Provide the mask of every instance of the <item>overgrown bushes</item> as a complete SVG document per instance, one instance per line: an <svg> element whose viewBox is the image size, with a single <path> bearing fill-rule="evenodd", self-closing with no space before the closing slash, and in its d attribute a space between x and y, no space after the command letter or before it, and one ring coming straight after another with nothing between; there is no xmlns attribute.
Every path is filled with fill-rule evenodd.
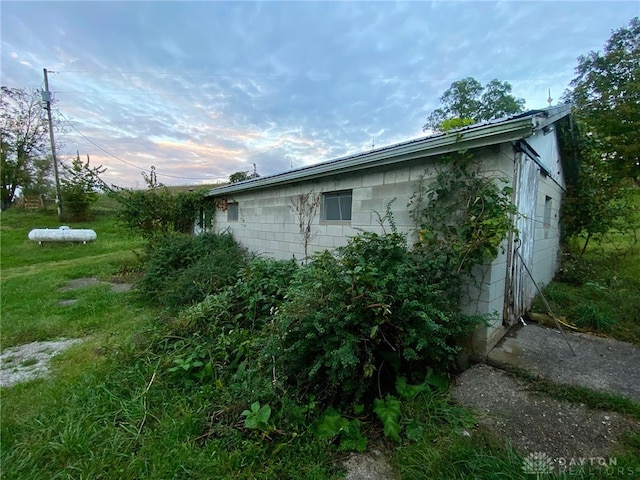
<svg viewBox="0 0 640 480"><path fill-rule="evenodd" d="M300 268L287 293L287 298L273 318L273 330L267 341L266 354L274 357L277 372L286 383L304 391L329 404L347 405L359 402L365 393L376 394L399 375L424 370L426 365L437 365L441 370L450 367L459 348L456 340L482 322L481 318L462 315L459 311L459 278L453 274L440 271L439 266L419 253L408 251L404 237L396 233L381 236L371 232L364 232L349 240L348 244L333 255L327 252L318 255L310 265Z"/></svg>
<svg viewBox="0 0 640 480"><path fill-rule="evenodd" d="M156 248L163 238L174 233L192 233L198 211L201 207L204 213L206 203L203 198L204 190L173 193L163 186L149 181L149 188L145 190L118 189L110 193L120 205L117 215L118 221L133 232L142 236L147 242L150 250ZM208 212L209 218L212 213Z"/></svg>
<svg viewBox="0 0 640 480"><path fill-rule="evenodd" d="M320 405L348 406L387 391L398 375L420 376L430 364L442 370L451 365L459 349L457 339L480 323L482 318L459 314L458 307L460 280L455 274L440 272L440 265L407 248L405 237L396 233L385 235L363 232L334 254L327 252L317 255L309 265L299 267L295 262L253 258L242 266L228 264L229 254L223 253L214 261L217 269L208 286L212 293L180 314L174 324L178 336L193 335L192 342L175 347L180 352L172 368L197 381L203 374L236 386L249 378L263 386L249 400L269 401L286 391L294 398L314 397ZM156 295L158 301L176 303L178 299L193 299L205 290L186 288L189 279L195 286L203 281L193 281L195 274L202 273L205 255L184 238L178 237L160 247L142 283L145 292ZM230 237L205 235L205 245L228 248L232 241ZM214 290L215 285L232 278L234 282ZM191 263L196 257L199 261L196 268Z"/></svg>
<svg viewBox="0 0 640 480"><path fill-rule="evenodd" d="M364 430L377 415L387 436L398 442L402 431L415 440L421 430L402 413L401 398L416 383L425 392L433 387L433 369L442 372L451 367L460 349L460 338L484 321L483 317L459 313L461 287L472 267L493 258L511 226L512 205L508 201L509 191L480 176L464 155L454 158L447 171L456 177L451 182L443 171L431 185L422 187L412 206L421 239L410 248L404 235L397 232L389 207L380 222L388 221L392 233L361 232L336 251L319 253L307 264L245 256L230 235L188 238L173 235L161 242L141 283L141 290L149 299L170 307L191 304L171 322L172 330L159 347L161 363L178 387L214 385L218 401L227 406L212 430L237 427L244 416L244 429L267 438L277 435L295 437L313 424L316 434L346 448L363 449ZM447 221L447 211L457 213ZM356 415L349 420L343 414Z"/></svg>
<svg viewBox="0 0 640 480"><path fill-rule="evenodd" d="M401 403L414 382L425 396L443 386L443 379L433 374L430 364L440 372L448 366L458 350L455 340L483 319L458 314L458 276L439 271L440 266L409 250L404 237L396 233L381 235L364 232L349 240L348 244L334 253L326 252L317 255L308 265L300 266L295 262L252 257L240 266L236 279L180 312L171 323L170 333L155 349L166 376L177 389L211 388L214 403L221 406L207 435L222 435L231 430L244 430L245 434L287 443L310 431L321 441L337 445L340 450L364 450L369 433L380 421L388 438L418 440L423 432ZM158 249L163 266L153 270L157 277L164 277L170 268L184 270L195 250L185 249L183 239L169 242Z"/></svg>
<svg viewBox="0 0 640 480"><path fill-rule="evenodd" d="M155 252L150 259L145 274L138 284L140 293L145 300L174 310L201 301L208 295L234 283L246 261L247 254L230 234L219 235L209 233L198 236L176 234L168 236L161 240Z"/></svg>

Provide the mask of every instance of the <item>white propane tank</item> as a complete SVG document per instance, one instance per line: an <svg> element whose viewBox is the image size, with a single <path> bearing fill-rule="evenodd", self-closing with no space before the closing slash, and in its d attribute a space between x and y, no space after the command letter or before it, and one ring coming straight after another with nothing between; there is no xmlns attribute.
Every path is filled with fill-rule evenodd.
<svg viewBox="0 0 640 480"><path fill-rule="evenodd" d="M67 226L62 226L57 229L34 229L29 232L28 236L29 240L36 241L41 244L43 242L79 242L86 243L96 240L97 236L96 231L89 229L72 229Z"/></svg>

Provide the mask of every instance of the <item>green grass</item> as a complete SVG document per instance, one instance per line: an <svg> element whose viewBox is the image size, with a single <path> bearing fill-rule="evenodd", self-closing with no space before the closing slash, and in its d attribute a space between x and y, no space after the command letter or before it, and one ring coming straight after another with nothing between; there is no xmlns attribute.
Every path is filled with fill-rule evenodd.
<svg viewBox="0 0 640 480"><path fill-rule="evenodd" d="M640 245L627 245L627 249L613 248L611 242L591 245L583 257L576 253L568 253L563 269L557 280L546 286L543 291L554 313L565 318L568 322L588 331L609 335L614 338L640 346ZM542 301L539 297L533 304L532 311L547 313Z"/></svg>
<svg viewBox="0 0 640 480"><path fill-rule="evenodd" d="M8 274L7 270L16 267L25 267L38 264L57 262L67 262L74 259L83 259L89 256L119 255L141 247L141 241L133 237L125 229L114 224L113 216L105 213L96 215L95 221L80 223L70 223L61 221L52 213L35 212L12 209L1 213L0 220L0 247L2 253L0 263L3 277ZM46 242L41 244L28 240L28 233L35 228L57 228L63 224L78 229L86 228L93 229L97 235L96 241L85 244L80 243Z"/></svg>
<svg viewBox="0 0 640 480"><path fill-rule="evenodd" d="M543 291L549 302L554 314L564 317L568 322L586 331L602 334L640 346L640 189L636 188L633 193L636 202L637 212L631 224L627 225L627 231L624 235L616 231L597 236L591 240L585 253L581 254L585 238L577 238L570 241L562 260L561 268L555 280L545 287ZM542 299L538 298L531 307L534 312L547 313Z"/></svg>
<svg viewBox="0 0 640 480"><path fill-rule="evenodd" d="M27 239L28 230L37 227L57 227L61 222L51 213L12 210L1 213L2 243L1 324L2 348L38 340L48 340L63 337L84 339L55 358L51 363L52 376L2 389L0 442L2 479L61 478L265 478L331 479L340 471L325 444L317 441L310 435L295 435L285 432L272 440L264 439L259 435L248 435L234 426L237 419L230 417L230 424L220 428L222 433L210 435L217 412L231 410L219 388L206 384L187 388L167 372L167 360L154 352L166 333L162 312L137 302L134 293L114 293L108 285L95 285L67 292L63 288L69 280L88 276L106 280L122 271L122 264L135 265L143 244L116 225L108 211L99 214L94 221L70 226L97 230L97 242L86 245L56 244L37 245ZM76 299L74 304L63 306L60 301Z"/></svg>
<svg viewBox="0 0 640 480"><path fill-rule="evenodd" d="M36 245L25 239L30 227L57 227L60 222L51 214L11 211L2 213L1 348L37 340L47 340L62 337L84 339L51 361L52 378L35 380L0 390L0 443L2 479L72 478L77 479L173 479L342 479L341 460L346 457L312 435L312 427L296 431L284 429L269 435L243 430L240 412L249 405L230 401L232 386L213 382L187 383L169 369L172 359L162 347L171 328L162 311L137 303L134 293L113 293L108 285L96 285L73 291L62 290L68 280L92 275L106 281L122 270L122 264L135 265L142 244L115 225L107 208L92 222L72 227L95 228L99 240L89 245ZM420 440L395 445L375 436L377 420L371 417L364 419L371 444L387 451L402 479L529 479L522 471L522 456L477 426L470 411L449 403L447 394L424 395L403 404L404 411L424 428ZM611 332L629 325L618 305L597 303L616 288L623 289L616 301L630 296L635 262L623 276L618 272L609 279L593 278L608 290L588 297L601 309L613 308L617 316ZM592 408L608 408L638 417L637 407L618 400L537 385L539 390L558 398L585 403ZM637 466L640 437L629 436L622 445L617 457L622 465ZM556 301L563 302L562 295L580 295L574 291L558 290ZM77 299L75 304L63 306L61 300Z"/></svg>
<svg viewBox="0 0 640 480"><path fill-rule="evenodd" d="M29 212L16 209L2 212L0 229L2 246L1 255L2 288L0 301L2 316L0 327L3 348L32 341L52 339L60 337L82 337L97 333L118 331L131 319L142 315L141 309L132 305L127 294L111 292L109 285L90 287L79 291L62 291L67 281L83 277L97 277L104 280L116 274L123 264L136 262L136 251L141 251L142 243L115 225L111 216L101 215L92 223L72 226L79 228L92 228L98 233L97 241L87 244L56 243L40 245L27 239L28 231L33 227L49 227L60 225L57 218L53 213ZM61 306L60 301L77 298L78 302L69 306Z"/></svg>

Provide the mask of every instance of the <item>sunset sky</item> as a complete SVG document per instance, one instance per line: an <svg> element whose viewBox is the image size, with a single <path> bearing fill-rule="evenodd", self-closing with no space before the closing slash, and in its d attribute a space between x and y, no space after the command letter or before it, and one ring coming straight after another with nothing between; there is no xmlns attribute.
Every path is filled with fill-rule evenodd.
<svg viewBox="0 0 640 480"><path fill-rule="evenodd" d="M626 25L632 17L640 15L640 1L512 1L350 2L1 2L1 85L9 87L43 89L43 68L50 70L49 81L62 131L57 132L63 162L77 151L108 168L103 180L120 186L143 187L142 173L156 166L159 181L168 184L212 183L224 180L235 171L251 171L255 162L258 174L267 175L318 162L421 136L427 114L439 105L439 97L452 82L471 75L484 84L495 78L512 83L514 95L526 99L526 108L546 108L550 90L555 105L573 77L578 56L603 48L612 31Z"/></svg>

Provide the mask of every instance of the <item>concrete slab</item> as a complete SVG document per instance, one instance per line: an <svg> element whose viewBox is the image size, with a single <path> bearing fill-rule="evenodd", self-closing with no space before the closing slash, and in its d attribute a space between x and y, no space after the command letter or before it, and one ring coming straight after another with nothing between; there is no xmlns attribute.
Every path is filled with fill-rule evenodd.
<svg viewBox="0 0 640 480"><path fill-rule="evenodd" d="M596 458L601 459L608 458L615 450L624 435L640 431L640 423L615 412L589 410L585 406L560 401L529 391L527 382L488 365L478 364L461 374L452 387L451 396L453 400L474 410L479 424L486 428L498 438L509 441L523 456L544 453L555 462L554 472L561 473L562 459Z"/></svg>
<svg viewBox="0 0 640 480"><path fill-rule="evenodd" d="M564 332L575 353L571 352L564 337L559 331L534 324L513 327L488 355L487 362L498 367L516 367L560 385L578 386L627 398L635 402L640 402L640 348L617 340L579 333Z"/></svg>

